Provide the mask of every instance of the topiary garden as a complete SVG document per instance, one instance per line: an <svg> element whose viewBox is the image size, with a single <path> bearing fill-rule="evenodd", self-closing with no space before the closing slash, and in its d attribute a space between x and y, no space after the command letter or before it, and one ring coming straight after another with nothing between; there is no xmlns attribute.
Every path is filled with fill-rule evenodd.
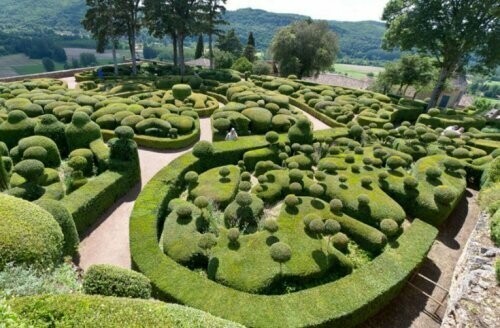
<svg viewBox="0 0 500 328"><path fill-rule="evenodd" d="M97 80L93 71L79 75L80 89L70 90L59 80L42 80L0 84L0 199L6 220L0 230L1 266L11 262L42 266L60 261L63 255L76 256L79 239L103 212L140 180L138 146L170 149L188 147L200 139L200 117L210 117L214 142L201 141L160 171L144 188L137 199L130 221L130 247L133 267L144 275L105 265L93 266L84 277L83 288L86 293L110 296L172 300L247 326L297 327L302 326L354 326L374 314L398 294L414 270L421 264L437 235L438 230L463 197L468 180L490 186L497 182L490 164L498 162L499 133L491 132L496 123L485 121L471 109L456 111L425 110L425 102L393 98L373 92L308 83L300 80L251 75L242 81L240 76L229 70L200 70L181 78L168 68L146 64L140 68L139 78L130 83L126 76ZM463 134L443 129L456 121L465 122ZM315 132L309 115L332 127ZM232 127L240 135L237 141L221 141ZM24 222L24 213L35 213L39 223ZM15 308L30 308L22 302L13 302ZM30 241L17 248L20 239Z"/></svg>

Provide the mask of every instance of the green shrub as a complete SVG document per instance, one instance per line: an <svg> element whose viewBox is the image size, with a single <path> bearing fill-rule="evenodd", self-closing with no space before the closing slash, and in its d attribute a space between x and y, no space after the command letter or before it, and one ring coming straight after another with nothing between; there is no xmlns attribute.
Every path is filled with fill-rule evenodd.
<svg viewBox="0 0 500 328"><path fill-rule="evenodd" d="M58 149L61 155L66 156L68 153L68 148L66 139L65 134L65 126L62 122L58 121L54 115L50 114L46 114L39 117L39 120L35 126L34 131L35 135L43 136L48 138L52 140L56 143Z"/></svg>
<svg viewBox="0 0 500 328"><path fill-rule="evenodd" d="M232 69L237 71L241 73L252 71L253 66L251 62L245 57L240 57L234 62L231 68Z"/></svg>
<svg viewBox="0 0 500 328"><path fill-rule="evenodd" d="M256 107L251 107L253 108L248 108L242 111L243 115L250 119L251 123L250 124L250 129L252 133L259 134L265 134L270 129L273 115L270 111L264 108Z"/></svg>
<svg viewBox="0 0 500 328"><path fill-rule="evenodd" d="M18 110L14 110L8 113L7 120L0 124L0 140L6 144L9 149L15 147L22 138L28 137L34 134L34 129L35 125L34 121L28 118L24 112Z"/></svg>
<svg viewBox="0 0 500 328"><path fill-rule="evenodd" d="M66 138L68 146L69 151L81 148L89 148L89 144L93 141L102 138L100 128L97 124L91 121L89 116L82 112L75 112L72 117L71 123L66 126L65 130Z"/></svg>
<svg viewBox="0 0 500 328"><path fill-rule="evenodd" d="M172 87L172 94L176 100L184 101L187 98L192 94L192 91L191 86L190 86L186 84L177 84Z"/></svg>
<svg viewBox="0 0 500 328"><path fill-rule="evenodd" d="M405 177L403 181L404 187L408 189L416 189L418 185L418 180L415 178L411 176L407 176L409 177Z"/></svg>
<svg viewBox="0 0 500 328"><path fill-rule="evenodd" d="M312 127L310 121L305 117L300 117L294 125L290 128L288 132L288 136L290 143L308 144L312 144L313 138Z"/></svg>
<svg viewBox="0 0 500 328"><path fill-rule="evenodd" d="M395 155L394 155L387 158L386 163L388 167L392 170L396 170L397 168L402 167L406 165L406 161L399 156Z"/></svg>
<svg viewBox="0 0 500 328"><path fill-rule="evenodd" d="M291 207L296 207L299 203L300 202L298 197L294 195L291 194L286 196L285 201L286 206Z"/></svg>
<svg viewBox="0 0 500 328"><path fill-rule="evenodd" d="M198 158L203 159L209 158L213 155L214 151L213 145L209 142L205 141L200 141L194 146L193 151L193 155Z"/></svg>
<svg viewBox="0 0 500 328"><path fill-rule="evenodd" d="M61 158L57 144L52 140L47 137L41 136L34 136L21 139L18 144L18 149L19 153L24 155L27 150L33 147L41 147L46 150L46 155L41 160L46 167L56 168L60 166L61 162Z"/></svg>
<svg viewBox="0 0 500 328"><path fill-rule="evenodd" d="M441 169L440 169L436 167L430 167L426 169L425 173L428 179L433 180L437 179L441 177L442 173Z"/></svg>
<svg viewBox="0 0 500 328"><path fill-rule="evenodd" d="M449 205L456 197L456 196L452 189L446 186L439 186L435 188L434 193L435 198L436 202L437 202L444 205Z"/></svg>
<svg viewBox="0 0 500 328"><path fill-rule="evenodd" d="M284 263L290 260L292 256L292 252L290 246L287 244L282 242L278 242L271 245L270 250L270 254L273 260L279 263Z"/></svg>
<svg viewBox="0 0 500 328"><path fill-rule="evenodd" d="M61 259L63 242L63 235L59 226L52 216L46 211L41 208L26 201L2 194L0 194L0 216L3 220L0 220L0 268L4 267L6 263L13 262L17 264L24 264L33 265L37 267L52 266Z"/></svg>
<svg viewBox="0 0 500 328"><path fill-rule="evenodd" d="M333 246L337 249L344 252L347 250L349 242L349 239L347 235L343 233L339 232L334 235L331 240Z"/></svg>
<svg viewBox="0 0 500 328"><path fill-rule="evenodd" d="M79 242L79 238L74 221L71 215L67 209L59 202L54 200L46 199L42 199L35 202L35 204L46 210L46 211L52 215L59 225L61 229L64 236L64 242L62 250L64 256L75 256L78 251Z"/></svg>
<svg viewBox="0 0 500 328"><path fill-rule="evenodd" d="M83 282L83 289L86 294L96 295L136 298L142 298L147 299L151 297L152 288L149 279L139 273L130 270L124 269L110 265L92 265L86 272Z"/></svg>
<svg viewBox="0 0 500 328"><path fill-rule="evenodd" d="M391 237L395 236L398 232L399 231L399 227L397 223L392 219L385 219L380 222L380 229L386 236Z"/></svg>

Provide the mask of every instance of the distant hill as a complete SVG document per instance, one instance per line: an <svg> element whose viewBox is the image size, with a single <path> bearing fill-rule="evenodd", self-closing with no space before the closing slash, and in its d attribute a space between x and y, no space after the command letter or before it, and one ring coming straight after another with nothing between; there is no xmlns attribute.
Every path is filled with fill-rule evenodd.
<svg viewBox="0 0 500 328"><path fill-rule="evenodd" d="M86 8L84 0L2 0L0 7L0 32L12 34L25 34L54 32L58 34L69 34L80 35L83 31L80 22L84 16ZM399 53L389 53L382 50L380 46L385 27L383 23L373 21L351 22L329 21L331 28L340 36L341 57L355 59L380 60L390 60L399 57ZM223 28L235 28L243 43L245 43L249 32L254 32L258 49L262 51L266 50L277 30L297 20L304 20L307 16L291 14L282 14L247 8L234 11L228 11L225 16L230 25Z"/></svg>

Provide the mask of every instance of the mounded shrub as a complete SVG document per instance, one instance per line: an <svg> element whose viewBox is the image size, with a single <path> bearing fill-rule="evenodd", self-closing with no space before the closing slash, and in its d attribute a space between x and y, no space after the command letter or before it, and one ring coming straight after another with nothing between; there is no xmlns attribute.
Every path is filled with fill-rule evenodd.
<svg viewBox="0 0 500 328"><path fill-rule="evenodd" d="M259 134L265 134L270 129L273 115L270 111L264 108L256 107L251 107L253 108L248 108L242 111L242 114L251 120L250 126L250 130L254 133Z"/></svg>
<svg viewBox="0 0 500 328"><path fill-rule="evenodd" d="M204 141L199 141L193 148L193 155L198 158L203 159L209 158L210 157L214 154L214 150L213 146L210 142Z"/></svg>
<svg viewBox="0 0 500 328"><path fill-rule="evenodd" d="M395 155L394 155L387 158L386 163L388 167L392 170L396 170L397 168L402 167L406 165L406 161L399 156Z"/></svg>
<svg viewBox="0 0 500 328"><path fill-rule="evenodd" d="M270 254L272 258L275 262L282 263L284 263L290 260L292 256L292 252L290 246L287 244L283 242L278 242L271 245L270 250Z"/></svg>
<svg viewBox="0 0 500 328"><path fill-rule="evenodd" d="M34 128L35 135L43 136L48 138L55 142L59 151L62 156L66 156L68 153L68 148L65 133L65 126L62 122L58 121L54 115L50 114L46 114L41 116L40 116L38 121Z"/></svg>
<svg viewBox="0 0 500 328"><path fill-rule="evenodd" d="M437 179L441 177L442 173L441 169L440 169L436 167L430 167L426 169L425 173L428 179L433 180Z"/></svg>
<svg viewBox="0 0 500 328"><path fill-rule="evenodd" d="M392 219L385 219L380 222L380 229L386 236L391 237L396 236L399 231L399 227L397 223Z"/></svg>
<svg viewBox="0 0 500 328"><path fill-rule="evenodd" d="M176 100L184 101L187 98L192 94L192 90L190 85L184 84L177 84L172 87L172 94Z"/></svg>
<svg viewBox="0 0 500 328"><path fill-rule="evenodd" d="M71 215L67 209L59 202L54 200L46 199L40 199L34 203L44 209L51 214L59 225L61 229L64 236L64 242L62 250L64 256L73 256L77 254L78 250L79 242L79 238L74 221Z"/></svg>
<svg viewBox="0 0 500 328"><path fill-rule="evenodd" d="M347 235L343 233L339 232L340 233L336 233L331 239L332 246L339 250L343 252L344 252L347 250L349 242L349 239Z"/></svg>
<svg viewBox="0 0 500 328"><path fill-rule="evenodd" d="M136 298L140 298L147 299L151 297L152 287L148 278L141 274L130 270L117 267L110 265L103 264L99 265L92 265L87 271L84 277L83 284L85 294L97 295Z"/></svg>
<svg viewBox="0 0 500 328"><path fill-rule="evenodd" d="M437 203L444 205L449 205L456 197L456 196L452 189L446 186L439 186L435 188L434 192L434 196Z"/></svg>
<svg viewBox="0 0 500 328"><path fill-rule="evenodd" d="M41 268L54 265L61 259L63 243L63 235L60 228L54 218L48 212L37 206L26 201L0 193L0 233L0 269L7 263L12 262L20 265L25 264L30 265L34 265Z"/></svg>
<svg viewBox="0 0 500 328"><path fill-rule="evenodd" d="M32 136L34 134L34 130L35 124L33 120L29 119L25 113L21 111L17 110L12 110L8 115L7 120L0 124L0 140L6 144L9 149L15 147L20 140L26 137Z"/></svg>
<svg viewBox="0 0 500 328"><path fill-rule="evenodd" d="M309 120L305 117L300 117L294 125L290 128L288 132L288 136L290 143L307 144L311 144L313 140L312 126Z"/></svg>
<svg viewBox="0 0 500 328"><path fill-rule="evenodd" d="M41 147L46 150L46 155L42 161L46 167L56 168L60 166L61 162L61 158L57 144L52 140L47 137L41 136L32 136L25 138L21 139L18 144L18 149L19 153L24 155L27 150L33 147Z"/></svg>
<svg viewBox="0 0 500 328"><path fill-rule="evenodd" d="M91 121L89 116L82 112L75 112L72 117L71 123L66 126L65 132L69 151L81 148L88 148L91 142L102 138L101 133L100 127L95 123Z"/></svg>

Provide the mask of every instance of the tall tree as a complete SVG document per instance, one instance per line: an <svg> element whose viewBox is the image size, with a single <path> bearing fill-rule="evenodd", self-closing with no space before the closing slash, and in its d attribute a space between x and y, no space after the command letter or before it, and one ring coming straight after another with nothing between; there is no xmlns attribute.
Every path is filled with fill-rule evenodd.
<svg viewBox="0 0 500 328"><path fill-rule="evenodd" d="M198 39L195 52L195 59L198 59L202 57L204 53L204 43L203 36L201 33L198 38Z"/></svg>
<svg viewBox="0 0 500 328"><path fill-rule="evenodd" d="M275 61L279 64L280 74L284 76L291 74L295 74L299 77L315 75L332 66L336 57L338 50L338 40L336 34L330 30L327 22L323 21L318 21L307 20L294 23L278 31L274 37L271 47L271 52Z"/></svg>
<svg viewBox="0 0 500 328"><path fill-rule="evenodd" d="M115 14L118 20L123 26L126 32L129 47L132 60L132 73L134 76L137 72L136 38L137 33L141 27L140 22L139 16L141 0L115 0Z"/></svg>
<svg viewBox="0 0 500 328"><path fill-rule="evenodd" d="M221 51L225 51L230 53L236 57L240 57L242 53L243 48L241 42L234 29L230 29L224 34L219 36L218 40L217 41L217 46Z"/></svg>
<svg viewBox="0 0 500 328"><path fill-rule="evenodd" d="M383 46L386 49L400 48L402 50L416 49L434 56L439 66L440 73L432 93L428 108L435 107L444 88L446 80L456 71L464 67L474 58L476 66L487 68L495 67L500 61L500 53L497 48L500 43L500 18L498 14L500 6L498 0L390 0L384 10L382 18L386 23L388 28L385 34Z"/></svg>
<svg viewBox="0 0 500 328"><path fill-rule="evenodd" d="M173 9L165 0L144 0L143 4L144 20L144 24L148 29L149 33L158 38L162 38L166 36L170 37L173 49L173 62L176 67L178 64L178 51L177 34L173 21L175 19Z"/></svg>
<svg viewBox="0 0 500 328"><path fill-rule="evenodd" d="M221 25L227 25L228 23L223 18L223 16L226 11L225 5L228 0L203 0L203 29L208 36L209 56L210 64L210 68L213 69L214 67L213 38L215 36L220 36L222 32L220 28Z"/></svg>
<svg viewBox="0 0 500 328"><path fill-rule="evenodd" d="M88 30L96 41L96 51L100 53L104 52L107 45L111 43L115 75L118 75L118 69L116 51L117 44L120 37L126 34L123 24L119 20L115 8L116 0L86 0L87 11L83 20L82 19L82 24L86 30Z"/></svg>
<svg viewBox="0 0 500 328"><path fill-rule="evenodd" d="M253 32L250 32L248 38L247 44L243 52L243 56L247 58L250 62L254 62L256 58L255 40L253 34Z"/></svg>

